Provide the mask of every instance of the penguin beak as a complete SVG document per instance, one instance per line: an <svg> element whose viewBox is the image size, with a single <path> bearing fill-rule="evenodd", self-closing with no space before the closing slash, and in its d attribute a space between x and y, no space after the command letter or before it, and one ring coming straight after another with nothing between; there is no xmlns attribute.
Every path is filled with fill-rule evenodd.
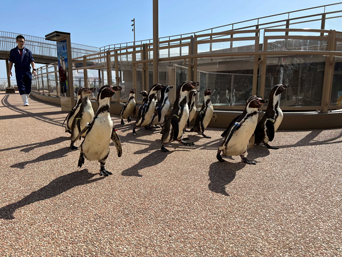
<svg viewBox="0 0 342 257"><path fill-rule="evenodd" d="M121 91L122 89L122 87L120 86L114 86L111 88L115 91Z"/></svg>
<svg viewBox="0 0 342 257"><path fill-rule="evenodd" d="M268 103L268 100L267 99L263 99L258 101L263 104L265 103Z"/></svg>

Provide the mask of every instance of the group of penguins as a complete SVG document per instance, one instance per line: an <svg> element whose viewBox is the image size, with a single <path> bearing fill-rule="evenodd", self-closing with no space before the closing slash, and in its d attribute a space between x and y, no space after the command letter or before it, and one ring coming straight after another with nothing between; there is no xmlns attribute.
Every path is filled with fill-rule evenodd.
<svg viewBox="0 0 342 257"><path fill-rule="evenodd" d="M184 134L191 121L196 117L195 124L190 132L196 132L206 138L210 138L203 133L212 119L217 119L210 97L211 89L204 90L204 98L202 106L197 114L196 99L199 83L191 81L186 81L177 87L175 101L171 110L168 95L173 86L157 84L153 85L148 92L144 91L139 92L143 97L142 103L139 108L137 120L133 128L133 134L136 135L136 127L143 127L150 129L161 127L161 152L169 152L164 146L174 140L188 146L194 145ZM117 150L118 157L122 156L122 148L120 139L117 133L110 115L110 104L112 96L118 91L122 90L122 86L113 86L105 85L100 88L97 97L98 107L95 113L89 98L92 94L92 90L88 88L79 88L77 96L77 101L64 120L65 126L65 131L71 134L70 148L74 150L79 148L73 144L78 140L84 139L79 147L80 153L78 167L82 167L85 158L90 161L98 161L100 165L100 176L107 176L113 174L104 167L109 154L109 146L112 139ZM255 144L263 143L267 148L278 149L268 144L273 138L283 119L283 113L279 106L281 93L289 86L278 84L272 88L268 101L257 95L251 96L247 101L243 113L232 120L228 127L221 135L224 139L217 149L217 159L221 162L226 162L221 156L240 156L242 162L255 165L255 161L249 160L245 157L247 150ZM122 108L120 114L122 126L125 118L129 123L132 116L136 114L136 106L135 91L131 88L128 100ZM263 104L269 102L264 117L259 121L258 117Z"/></svg>

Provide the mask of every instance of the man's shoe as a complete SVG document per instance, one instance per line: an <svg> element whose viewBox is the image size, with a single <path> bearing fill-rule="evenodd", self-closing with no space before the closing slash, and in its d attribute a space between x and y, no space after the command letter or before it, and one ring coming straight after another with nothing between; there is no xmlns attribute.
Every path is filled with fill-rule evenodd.
<svg viewBox="0 0 342 257"><path fill-rule="evenodd" d="M21 95L21 96L24 103L24 106L29 106L28 98L27 94L25 94Z"/></svg>

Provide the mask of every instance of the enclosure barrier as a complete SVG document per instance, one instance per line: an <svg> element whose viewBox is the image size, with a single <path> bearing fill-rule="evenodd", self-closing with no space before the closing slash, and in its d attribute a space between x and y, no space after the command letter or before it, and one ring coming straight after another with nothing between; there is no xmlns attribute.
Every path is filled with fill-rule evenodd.
<svg viewBox="0 0 342 257"><path fill-rule="evenodd" d="M260 30L228 31L205 34L164 41L160 41L159 76L159 83L175 86L170 93L170 102L175 99L176 86L186 80L200 81L197 103L199 107L202 103L204 90L210 87L212 91L212 101L216 110L242 110L248 97L253 94L257 94L267 98L272 87L279 83L287 84L291 87L282 94L282 109L290 111L316 111L323 113L341 108L342 90L341 76L342 62L342 32L331 30L309 29L263 29L263 44L260 43ZM137 45L96 53L72 59L75 94L78 87L94 88L93 99L95 99L100 86L106 84L117 84L123 88L121 92L115 95L113 101L118 103L127 101L130 89L135 88L138 102L142 100L140 91L150 89L152 82L153 43ZM58 68L56 63L40 67L33 82L33 90L42 95L60 96Z"/></svg>

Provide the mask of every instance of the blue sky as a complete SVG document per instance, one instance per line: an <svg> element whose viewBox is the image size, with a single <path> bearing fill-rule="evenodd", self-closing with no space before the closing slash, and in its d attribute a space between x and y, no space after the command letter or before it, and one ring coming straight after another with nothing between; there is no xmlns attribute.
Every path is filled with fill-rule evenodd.
<svg viewBox="0 0 342 257"><path fill-rule="evenodd" d="M108 1L98 0L68 1L62 0L56 1L38 0L24 1L19 3L15 1L1 0L0 7L0 31L6 31L42 37L55 30L60 31L71 32L71 42L100 47L109 44L133 41L133 33L131 29L131 19L136 18L136 40L151 39L153 35L153 0L140 0ZM272 1L268 0L260 1L252 1L242 0L238 1L216 0L212 1L196 0L159 0L159 36L161 37L197 31L217 26L254 18L311 7L334 3L321 0L306 1L302 0ZM0 78L5 78L5 64L0 59Z"/></svg>

